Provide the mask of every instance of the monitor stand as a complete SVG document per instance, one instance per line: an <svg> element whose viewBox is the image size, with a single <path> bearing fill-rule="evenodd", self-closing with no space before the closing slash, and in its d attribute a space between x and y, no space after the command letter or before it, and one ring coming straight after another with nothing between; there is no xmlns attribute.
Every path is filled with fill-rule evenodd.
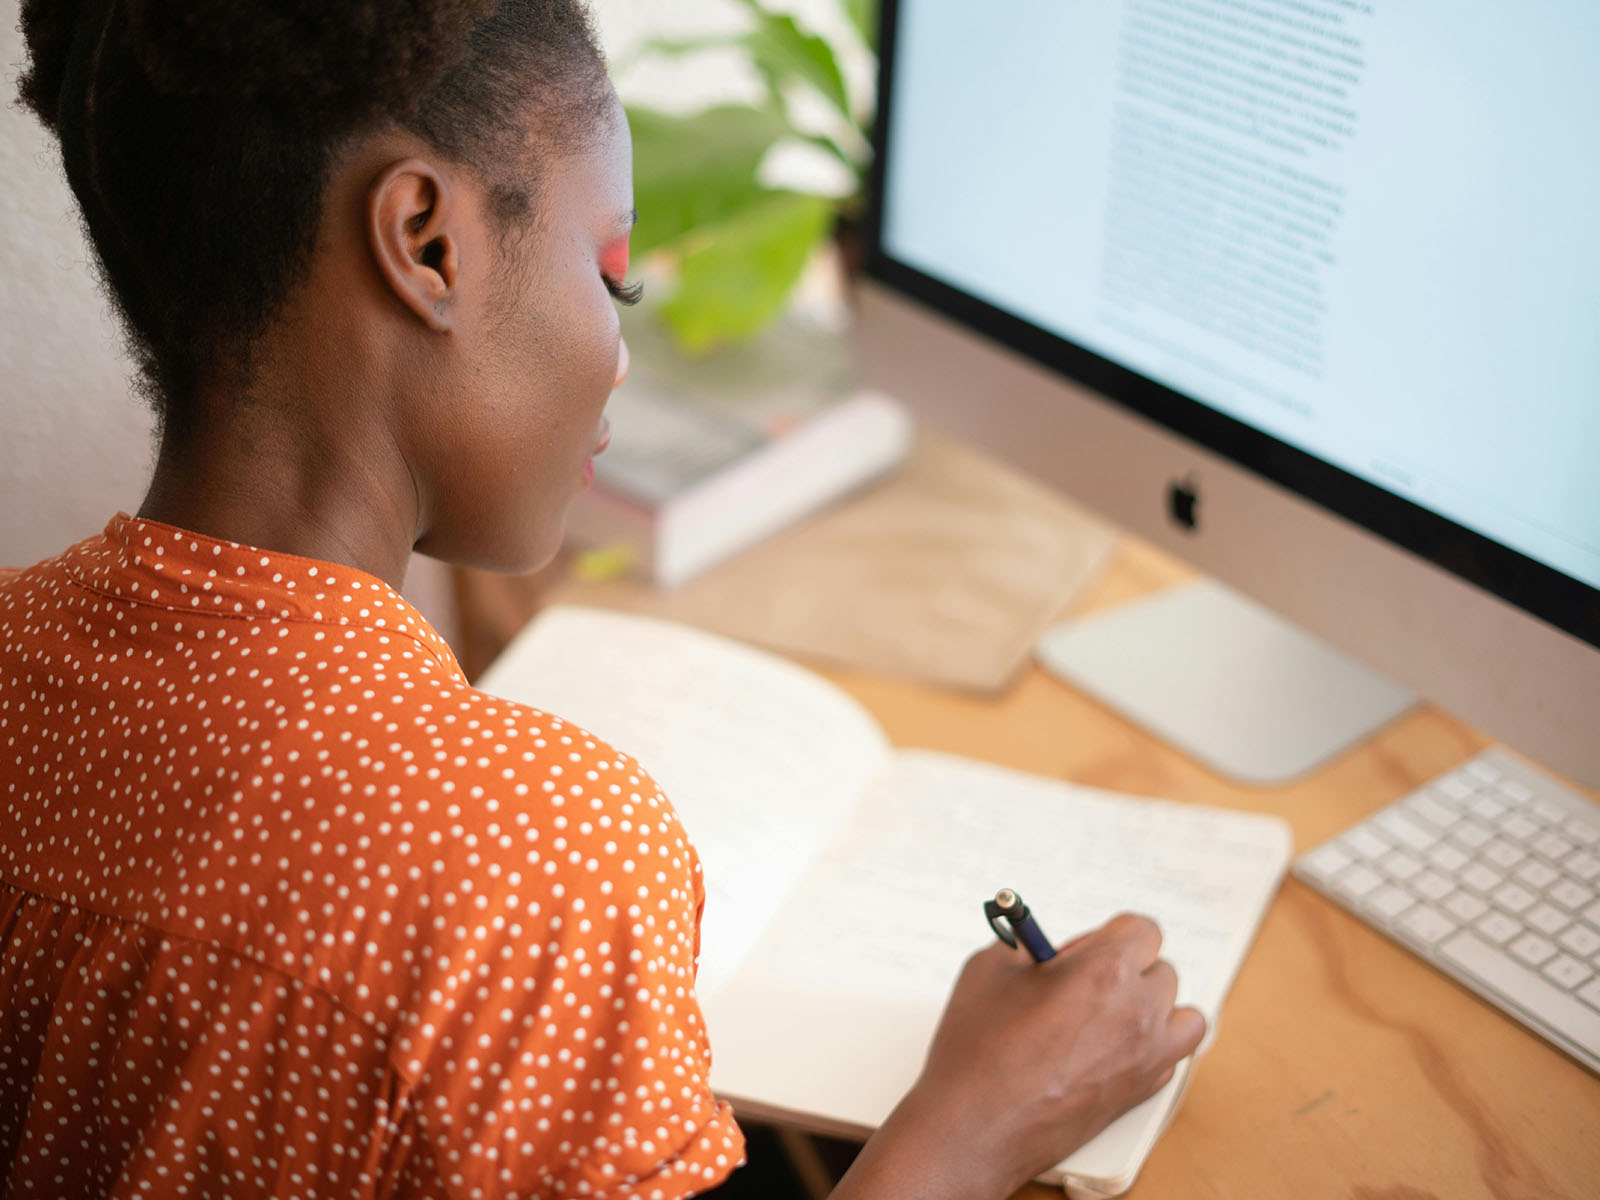
<svg viewBox="0 0 1600 1200"><path fill-rule="evenodd" d="M1278 784L1300 776L1358 742L1411 707L1417 697L1238 594L1210 580L1183 584L1149 597L1046 630L1035 646L1044 667L1226 777L1252 785Z"/></svg>

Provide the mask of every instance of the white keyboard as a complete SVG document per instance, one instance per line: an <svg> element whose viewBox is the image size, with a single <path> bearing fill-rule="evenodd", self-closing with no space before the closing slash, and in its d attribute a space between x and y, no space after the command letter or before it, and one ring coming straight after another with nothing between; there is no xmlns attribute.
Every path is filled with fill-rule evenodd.
<svg viewBox="0 0 1600 1200"><path fill-rule="evenodd" d="M1600 1074L1600 806L1500 752L1491 749L1297 859L1294 874Z"/></svg>

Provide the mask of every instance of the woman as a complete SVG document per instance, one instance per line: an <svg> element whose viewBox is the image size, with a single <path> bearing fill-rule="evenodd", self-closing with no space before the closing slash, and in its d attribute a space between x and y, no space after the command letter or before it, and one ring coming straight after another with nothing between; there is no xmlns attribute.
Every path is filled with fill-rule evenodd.
<svg viewBox="0 0 1600 1200"><path fill-rule="evenodd" d="M472 690L443 643L395 592L412 549L471 565L526 571L553 556L569 504L606 440L602 406L628 367L612 299L624 301L632 202L627 129L583 11L573 0L382 0L326 6L303 0L26 0L24 100L60 137L66 170L162 427L156 472L140 514L0 584L0 1162L9 1196L683 1196L715 1186L741 1161L741 1135L707 1087L709 1051L692 987L702 893L698 862L666 800L634 762L574 726ZM998 947L976 954L961 975L922 1076L836 1192L838 1196L1002 1197L1159 1086L1204 1030L1198 1013L1173 1007L1176 982L1150 923L1126 916L1080 939L1041 969Z"/></svg>

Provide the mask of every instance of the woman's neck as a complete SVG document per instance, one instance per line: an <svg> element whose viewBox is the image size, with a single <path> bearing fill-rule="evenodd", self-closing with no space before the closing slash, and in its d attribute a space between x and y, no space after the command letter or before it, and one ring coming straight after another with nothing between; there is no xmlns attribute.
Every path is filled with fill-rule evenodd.
<svg viewBox="0 0 1600 1200"><path fill-rule="evenodd" d="M418 533L419 496L403 457L379 429L374 437L337 439L291 419L244 421L235 416L221 427L163 436L153 479L137 515L211 536L270 550L339 563L365 571L399 589Z"/></svg>

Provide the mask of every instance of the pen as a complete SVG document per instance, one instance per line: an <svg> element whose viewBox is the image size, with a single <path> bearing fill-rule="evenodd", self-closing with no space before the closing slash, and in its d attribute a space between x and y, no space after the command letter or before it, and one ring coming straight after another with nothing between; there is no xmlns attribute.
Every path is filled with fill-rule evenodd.
<svg viewBox="0 0 1600 1200"><path fill-rule="evenodd" d="M991 927L1002 942L1014 948L1020 944L1039 964L1055 956L1055 950L1018 894L1008 887L997 892L993 900L984 902L984 911Z"/></svg>

